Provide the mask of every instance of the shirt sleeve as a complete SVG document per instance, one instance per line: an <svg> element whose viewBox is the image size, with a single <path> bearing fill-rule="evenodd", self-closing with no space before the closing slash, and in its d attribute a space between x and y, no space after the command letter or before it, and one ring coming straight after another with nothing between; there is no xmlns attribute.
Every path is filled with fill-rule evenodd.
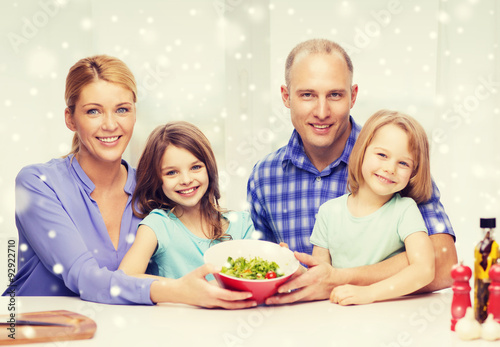
<svg viewBox="0 0 500 347"><path fill-rule="evenodd" d="M174 228L173 223L169 223L169 217L156 213L156 210L152 210L139 224L139 226L142 225L148 226L154 233L156 237L157 241L157 247L153 255L154 256L158 256L166 252L167 247L170 245L170 236L168 232L165 231L170 227Z"/></svg>
<svg viewBox="0 0 500 347"><path fill-rule="evenodd" d="M261 201L258 196L258 188L256 184L256 167L250 176L247 186L247 199L249 203L250 212L251 218L253 222L255 230L261 233L260 239L268 241L277 243L276 238L270 225L269 224L269 220L264 205Z"/></svg>
<svg viewBox="0 0 500 347"><path fill-rule="evenodd" d="M404 203L404 208L399 219L398 228L398 233L400 237L401 241L405 242L404 241L407 237L413 233L422 231L428 233L425 223L419 210L414 200L410 198L401 198Z"/></svg>
<svg viewBox="0 0 500 347"><path fill-rule="evenodd" d="M150 298L150 286L154 279L141 279L128 276L121 270L111 271L104 267L100 267L98 263L82 238L77 227L58 198L53 188L46 183L43 177L31 170L22 170L16 178L16 222L43 265L55 276L61 278L70 290L80 295L81 299L96 302L111 304L153 304ZM47 236L52 230L54 237ZM75 199L81 198L75 195Z"/></svg>
<svg viewBox="0 0 500 347"><path fill-rule="evenodd" d="M418 205L420 211L424 219L429 235L440 234L448 234L452 236L455 241L455 234L448 216L445 211L444 207L440 201L440 192L433 179L432 183L433 189L431 198L426 202Z"/></svg>
<svg viewBox="0 0 500 347"><path fill-rule="evenodd" d="M328 240L328 235L327 237L328 229L327 220L328 208L323 204L319 209L312 233L310 239L311 244L327 249L329 249Z"/></svg>

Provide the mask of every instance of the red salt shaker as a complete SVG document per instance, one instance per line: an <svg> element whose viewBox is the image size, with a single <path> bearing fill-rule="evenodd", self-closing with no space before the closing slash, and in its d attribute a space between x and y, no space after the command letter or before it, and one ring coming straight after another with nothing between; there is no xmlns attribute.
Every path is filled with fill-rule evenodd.
<svg viewBox="0 0 500 347"><path fill-rule="evenodd" d="M488 314L492 314L496 322L500 323L500 263L496 262L498 263L492 265L489 272L489 275L491 282L489 286L489 297L488 310Z"/></svg>
<svg viewBox="0 0 500 347"><path fill-rule="evenodd" d="M472 275L471 267L465 266L462 263L454 265L451 271L451 276L453 279L453 296L451 308L451 313L452 317L451 322L451 330L455 332L455 326L457 321L465 316L466 309L471 306L470 292L471 288L469 284L469 281Z"/></svg>

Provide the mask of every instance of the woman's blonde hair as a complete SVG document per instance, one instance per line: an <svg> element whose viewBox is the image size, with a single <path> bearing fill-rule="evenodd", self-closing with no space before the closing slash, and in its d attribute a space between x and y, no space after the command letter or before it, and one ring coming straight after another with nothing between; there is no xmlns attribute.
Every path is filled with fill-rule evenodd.
<svg viewBox="0 0 500 347"><path fill-rule="evenodd" d="M66 80L65 99L66 105L73 117L75 106L84 87L91 83L101 80L111 83L117 84L131 91L133 95L133 101L136 102L137 98L137 88L135 78L130 70L124 62L117 58L105 55L98 55L90 57L84 58L80 60L71 67L67 76ZM79 151L80 143L77 132L75 133L70 154L75 154Z"/></svg>
<svg viewBox="0 0 500 347"><path fill-rule="evenodd" d="M354 146L349 160L348 169L348 188L353 195L357 194L360 185L363 181L362 170L362 165L366 150L378 130L384 126L389 124L393 124L401 128L408 135L408 146L415 163L411 177L407 186L400 192L401 196L411 197L418 203L424 202L430 199L432 192L432 182L430 170L429 145L427 136L422 126L413 118L400 112L388 110L380 110L370 117L363 127Z"/></svg>

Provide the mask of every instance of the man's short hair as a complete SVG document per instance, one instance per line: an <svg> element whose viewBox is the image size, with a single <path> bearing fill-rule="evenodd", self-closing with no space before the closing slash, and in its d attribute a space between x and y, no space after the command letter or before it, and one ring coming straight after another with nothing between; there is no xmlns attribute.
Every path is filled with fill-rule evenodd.
<svg viewBox="0 0 500 347"><path fill-rule="evenodd" d="M285 80L288 87L290 86L290 72L293 65L295 59L297 55L305 53L308 54L313 54L317 53L330 54L336 52L343 56L345 61L352 76L353 72L353 65L351 60L349 56L345 50L338 44L332 41L325 39L311 39L298 44L299 45L295 46L289 54L286 60L285 71Z"/></svg>

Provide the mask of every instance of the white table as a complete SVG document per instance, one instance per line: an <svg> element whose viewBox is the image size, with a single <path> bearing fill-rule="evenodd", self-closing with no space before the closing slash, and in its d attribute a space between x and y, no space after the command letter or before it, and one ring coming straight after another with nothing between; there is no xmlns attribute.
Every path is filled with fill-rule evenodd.
<svg viewBox="0 0 500 347"><path fill-rule="evenodd" d="M479 340L469 342L461 341L450 329L450 310L452 293L450 289L439 292L366 305L344 307L325 301L270 307L265 306L244 310L205 309L175 304L162 304L155 306L116 306L86 302L74 297L16 297L17 313L65 309L83 314L95 320L97 324L97 330L93 339L37 344L32 346L137 346L141 347L158 346L271 346L275 347L290 346L365 346L386 347L421 346L429 347L458 346L474 347L481 346L500 346L500 341L490 342ZM7 314L8 298L0 297L0 314Z"/></svg>

